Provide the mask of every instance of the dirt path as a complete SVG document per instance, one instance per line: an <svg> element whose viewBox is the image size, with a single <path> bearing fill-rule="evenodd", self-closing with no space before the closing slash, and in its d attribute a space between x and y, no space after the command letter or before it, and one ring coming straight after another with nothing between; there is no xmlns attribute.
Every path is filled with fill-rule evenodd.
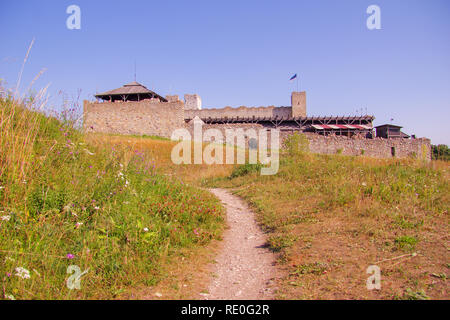
<svg viewBox="0 0 450 320"><path fill-rule="evenodd" d="M274 294L271 285L277 274L277 271L274 265L275 259L275 255L266 248L266 238L256 223L253 211L249 209L245 202L238 197L233 195L227 191L222 189L211 189L211 192L219 198L225 206L227 213L227 222L229 227L224 234L222 247L220 252L216 259L216 263L213 268L213 278L209 287L208 294L201 294L203 299L222 299L226 300L233 299L274 299Z"/></svg>

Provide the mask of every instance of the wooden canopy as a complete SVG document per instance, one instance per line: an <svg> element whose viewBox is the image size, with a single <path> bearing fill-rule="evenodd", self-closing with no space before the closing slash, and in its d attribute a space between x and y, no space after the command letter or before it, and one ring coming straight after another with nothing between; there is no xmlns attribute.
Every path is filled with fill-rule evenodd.
<svg viewBox="0 0 450 320"><path fill-rule="evenodd" d="M119 88L102 93L95 95L95 97L104 100L113 102L118 100L121 101L140 101L146 99L158 99L162 102L168 102L165 98L150 90L141 84L134 81Z"/></svg>

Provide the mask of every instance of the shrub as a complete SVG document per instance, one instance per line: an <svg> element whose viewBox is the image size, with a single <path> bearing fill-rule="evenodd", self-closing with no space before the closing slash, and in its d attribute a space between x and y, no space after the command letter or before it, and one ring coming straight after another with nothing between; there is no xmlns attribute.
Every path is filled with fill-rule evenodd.
<svg viewBox="0 0 450 320"><path fill-rule="evenodd" d="M261 171L262 166L260 163L254 164L247 164L240 165L233 169L233 170L230 176L230 179L247 175L251 173L257 173Z"/></svg>
<svg viewBox="0 0 450 320"><path fill-rule="evenodd" d="M309 151L309 141L305 135L301 133L296 132L296 133L289 135L284 141L284 146L288 154L291 156L300 155L298 154L304 153Z"/></svg>

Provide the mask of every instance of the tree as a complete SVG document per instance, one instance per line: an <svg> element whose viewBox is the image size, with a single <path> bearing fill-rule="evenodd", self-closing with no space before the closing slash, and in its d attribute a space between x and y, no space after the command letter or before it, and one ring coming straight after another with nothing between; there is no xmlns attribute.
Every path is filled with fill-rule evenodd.
<svg viewBox="0 0 450 320"><path fill-rule="evenodd" d="M450 149L447 145L443 144L438 144L440 145L432 145L432 156L434 160L439 160L450 161Z"/></svg>

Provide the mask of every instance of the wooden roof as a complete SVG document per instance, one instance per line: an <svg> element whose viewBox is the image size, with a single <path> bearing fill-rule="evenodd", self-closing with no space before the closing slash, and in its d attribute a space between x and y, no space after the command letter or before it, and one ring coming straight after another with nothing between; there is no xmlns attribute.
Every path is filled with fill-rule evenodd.
<svg viewBox="0 0 450 320"><path fill-rule="evenodd" d="M145 87L145 86L135 81L116 89L115 89L95 95L95 97L100 98L105 100L109 100L109 97L114 96L135 96L140 95L142 98L147 97L154 97L166 102L167 100L161 96Z"/></svg>
<svg viewBox="0 0 450 320"><path fill-rule="evenodd" d="M402 128L404 127L390 124L384 124L382 125L376 126L375 128L389 127L392 128Z"/></svg>

